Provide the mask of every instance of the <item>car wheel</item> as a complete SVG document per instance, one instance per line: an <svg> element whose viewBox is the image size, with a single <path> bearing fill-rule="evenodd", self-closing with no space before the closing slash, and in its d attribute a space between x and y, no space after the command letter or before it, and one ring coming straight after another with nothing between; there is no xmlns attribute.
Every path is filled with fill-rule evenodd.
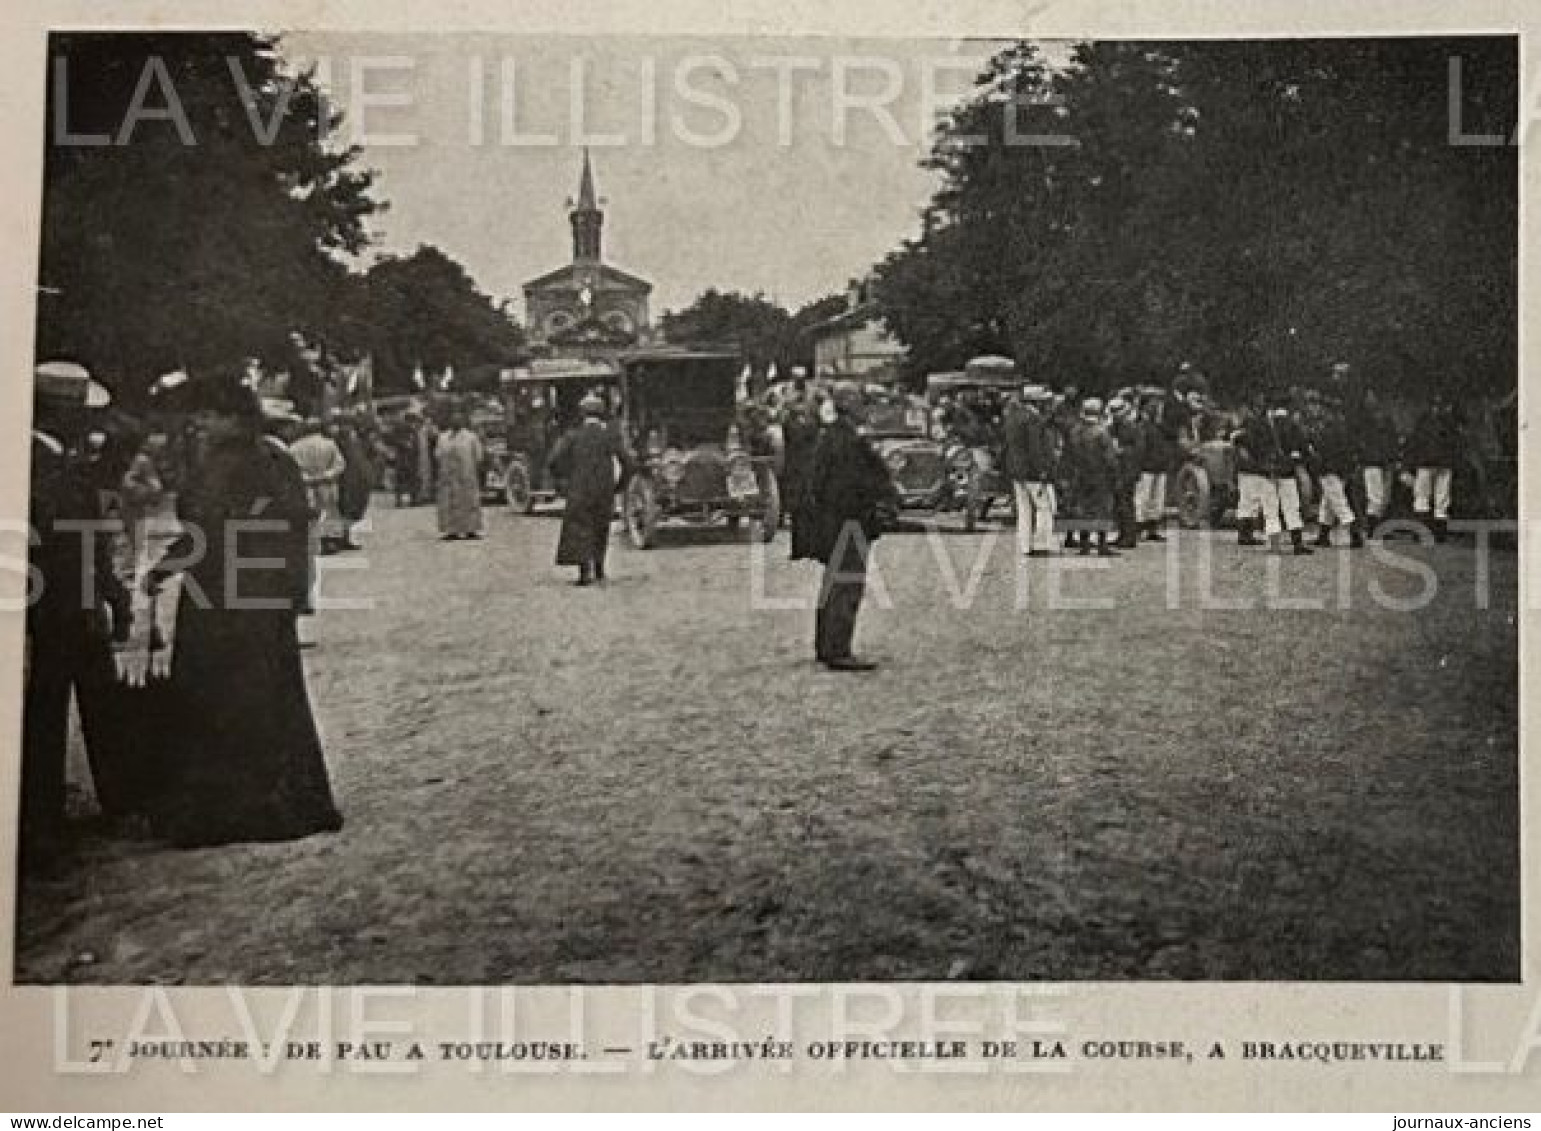
<svg viewBox="0 0 1541 1131"><path fill-rule="evenodd" d="M1207 473L1203 468L1193 465L1185 465L1180 470L1177 478L1178 500L1178 521L1181 528L1196 529L1209 525L1211 487Z"/></svg>
<svg viewBox="0 0 1541 1131"><path fill-rule="evenodd" d="M771 469L763 469L761 473L761 482L762 508L758 521L757 536L762 543L769 543L773 541L779 528L781 519L781 503L778 480Z"/></svg>
<svg viewBox="0 0 1541 1131"><path fill-rule="evenodd" d="M636 476L629 483L625 494L624 519L628 537L633 547L640 550L649 548L655 544L659 518L659 510L654 486L651 480L644 476Z"/></svg>

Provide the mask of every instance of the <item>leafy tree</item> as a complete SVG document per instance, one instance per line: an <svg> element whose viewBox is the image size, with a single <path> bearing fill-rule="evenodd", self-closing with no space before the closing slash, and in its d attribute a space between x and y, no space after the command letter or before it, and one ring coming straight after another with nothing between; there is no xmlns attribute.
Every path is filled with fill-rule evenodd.
<svg viewBox="0 0 1541 1131"><path fill-rule="evenodd" d="M748 295L736 292L722 292L710 287L682 310L665 312L660 320L660 328L669 342L690 346L731 346L740 350L749 364L762 373L773 361L780 367L788 363L793 352L793 320L788 311L760 294Z"/></svg>
<svg viewBox="0 0 1541 1131"><path fill-rule="evenodd" d="M380 257L352 288L351 333L355 345L373 354L378 390L412 391L412 371L420 366L426 375L435 376L451 365L462 379L479 368L514 366L526 356L524 334L506 309L481 292L463 266L435 247L424 244L408 257Z"/></svg>
<svg viewBox="0 0 1541 1131"><path fill-rule="evenodd" d="M980 78L974 93L942 123L928 164L942 176L920 235L905 242L877 270L877 295L889 325L909 347L917 369L951 368L985 349L1013 353L1034 374L1101 389L1169 374L1184 358L1201 363L1223 392L1312 380L1342 357L1384 388L1419 392L1442 384L1513 387L1517 351L1517 155L1514 147L1451 145L1448 76L1453 56L1464 63L1459 93L1465 133L1513 134L1517 107L1517 46L1512 38L1090 43L1076 48L1071 67L1050 75L1030 44L999 53ZM1057 134L1066 143L1021 143L1021 133ZM1018 129L1014 144L1007 123L1024 117L1041 130Z"/></svg>
<svg viewBox="0 0 1541 1131"><path fill-rule="evenodd" d="M367 245L366 219L383 206L371 196L371 174L356 167L356 153L326 140L339 121L310 74L286 69L274 40L248 34L70 33L51 37L38 336L41 354L79 358L131 402L165 368L231 365L256 355L276 367L294 364L295 334L315 346L330 341L349 278L344 260Z"/></svg>

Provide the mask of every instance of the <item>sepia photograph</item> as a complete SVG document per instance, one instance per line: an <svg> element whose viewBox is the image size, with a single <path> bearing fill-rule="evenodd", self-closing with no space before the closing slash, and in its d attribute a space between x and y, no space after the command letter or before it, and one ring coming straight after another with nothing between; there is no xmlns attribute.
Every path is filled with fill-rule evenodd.
<svg viewBox="0 0 1541 1131"><path fill-rule="evenodd" d="M708 983L1520 983L1520 37L1510 34L1152 39L345 30L295 26L238 31L56 29L45 40L40 245L8 249L36 266L28 524L5 533L4 570L26 594L6 623L24 636L13 979L18 986L618 986Z"/></svg>

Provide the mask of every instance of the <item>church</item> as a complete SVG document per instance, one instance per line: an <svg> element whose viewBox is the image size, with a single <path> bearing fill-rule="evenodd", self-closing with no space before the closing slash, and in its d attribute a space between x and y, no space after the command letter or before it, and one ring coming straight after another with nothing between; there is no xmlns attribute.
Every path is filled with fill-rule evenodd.
<svg viewBox="0 0 1541 1131"><path fill-rule="evenodd" d="M649 305L652 284L602 261L602 232L604 216L597 196L589 152L585 148L578 194L569 211L573 252L572 263L533 279L524 285L527 331L535 358L569 358L611 362L626 351L652 339Z"/></svg>

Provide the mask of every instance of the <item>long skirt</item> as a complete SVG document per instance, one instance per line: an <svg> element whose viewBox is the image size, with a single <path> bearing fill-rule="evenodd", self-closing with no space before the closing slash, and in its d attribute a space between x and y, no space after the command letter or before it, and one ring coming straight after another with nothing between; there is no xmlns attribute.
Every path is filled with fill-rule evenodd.
<svg viewBox="0 0 1541 1131"><path fill-rule="evenodd" d="M581 566L586 564L603 563L608 542L614 504L609 498L602 500L568 502L564 511L559 537L556 564L566 566Z"/></svg>
<svg viewBox="0 0 1541 1131"><path fill-rule="evenodd" d="M169 719L166 783L151 816L156 832L182 848L248 841L266 842L292 840L340 828L343 820L333 801L321 745L308 698L294 614L287 610L199 608L185 590L178 611L169 700L175 714Z"/></svg>
<svg viewBox="0 0 1541 1131"><path fill-rule="evenodd" d="M462 536L481 533L483 529L483 516L479 482L470 474L448 470L441 477L438 484L438 527L441 535Z"/></svg>

